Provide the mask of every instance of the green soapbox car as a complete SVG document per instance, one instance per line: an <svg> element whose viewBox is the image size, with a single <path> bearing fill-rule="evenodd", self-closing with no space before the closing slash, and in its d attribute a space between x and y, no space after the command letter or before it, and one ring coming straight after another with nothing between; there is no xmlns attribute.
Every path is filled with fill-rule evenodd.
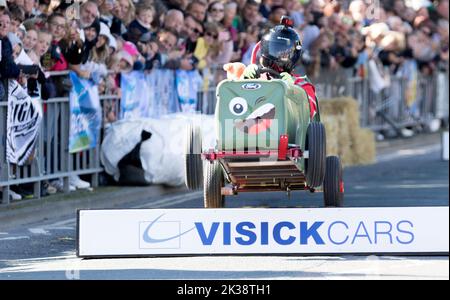
<svg viewBox="0 0 450 300"><path fill-rule="evenodd" d="M192 190L204 189L204 207L209 208L223 208L225 203L225 196L236 195L241 192L256 192L306 190L312 192L323 191L325 207L343 207L344 186L341 163L337 156L326 156L326 139L325 128L321 122L319 110L311 120L310 113L310 105L307 94L302 88L279 79L280 75L275 71L266 68L259 70L257 79L263 73L270 75L271 80L256 79L252 80L224 80L218 86L216 92L217 99L215 113L216 148L202 153L202 137L200 127L192 124L188 126L185 150L185 182L187 187Z"/></svg>

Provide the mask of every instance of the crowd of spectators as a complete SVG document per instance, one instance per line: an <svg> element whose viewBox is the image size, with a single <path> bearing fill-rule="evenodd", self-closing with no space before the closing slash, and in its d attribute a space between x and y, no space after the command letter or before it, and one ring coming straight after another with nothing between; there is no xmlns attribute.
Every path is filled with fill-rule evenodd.
<svg viewBox="0 0 450 300"><path fill-rule="evenodd" d="M345 68L355 71L369 59L375 57L384 65L394 70L407 59L415 59L423 73L429 74L436 70L441 62L448 63L448 0L440 0L433 2L422 0L409 1L405 0L260 0L93 0L78 2L71 0L0 0L0 36L2 40L2 56L0 71L2 78L15 78L32 83L27 85L31 94L40 93L44 99L64 93L67 86L63 80L48 82L44 76L46 71L56 71L73 70L83 77L90 78L98 83L101 91L118 89L117 77L107 75L107 70L126 72L133 70L149 71L155 68L191 70L221 65L233 61L249 62L252 48L269 29L279 22L282 15L290 15L303 40L304 54L302 60L302 71L314 76L328 69ZM31 69L22 65L38 65L40 71L30 76Z"/></svg>
<svg viewBox="0 0 450 300"><path fill-rule="evenodd" d="M197 70L204 75L207 69L218 68L225 63L241 61L246 64L250 63L251 52L254 46L270 28L277 24L283 15L290 15L303 41L303 54L298 72L305 73L314 78L330 70L340 70L349 76L364 76L364 65L371 59L394 73L406 61L415 60L419 71L427 75L447 66L449 50L448 0L219 0L89 0L85 1L63 0L0 0L0 80L15 79L28 89L29 94L45 99L67 95L71 86L66 77L49 77L49 72L72 70L82 77L92 79L99 87L100 93L120 94L120 73L138 70L149 72L156 68L179 70ZM6 100L4 87L0 84L0 99ZM109 121L115 121L115 114L109 114Z"/></svg>

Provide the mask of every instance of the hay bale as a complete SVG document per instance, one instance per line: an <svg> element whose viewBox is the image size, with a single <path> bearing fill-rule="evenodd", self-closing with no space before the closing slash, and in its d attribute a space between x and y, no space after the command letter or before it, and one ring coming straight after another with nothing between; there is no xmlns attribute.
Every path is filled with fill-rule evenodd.
<svg viewBox="0 0 450 300"><path fill-rule="evenodd" d="M339 126L339 121L336 116L332 115L325 115L322 119L322 123L323 123L326 131L327 143L326 152L327 150L327 155L337 155L339 154L339 150L338 137L340 133Z"/></svg>
<svg viewBox="0 0 450 300"><path fill-rule="evenodd" d="M348 97L339 97L341 98L325 99L319 101L322 120L326 129L327 139L327 155L338 155L341 159L343 165L346 166L372 163L375 159L375 142L373 133L367 129L361 129L359 121L360 116L359 111L359 105L357 101Z"/></svg>
<svg viewBox="0 0 450 300"><path fill-rule="evenodd" d="M354 164L362 165L371 164L375 162L376 156L376 148L375 135L373 131L366 128L357 130L357 136L355 144L356 146L354 149L354 155L355 157Z"/></svg>
<svg viewBox="0 0 450 300"><path fill-rule="evenodd" d="M350 133L351 132L348 121L346 115L342 114L338 116L339 120L339 124L340 132L338 136L339 154L343 166L348 166L353 164L353 153L352 149L353 145L352 136Z"/></svg>

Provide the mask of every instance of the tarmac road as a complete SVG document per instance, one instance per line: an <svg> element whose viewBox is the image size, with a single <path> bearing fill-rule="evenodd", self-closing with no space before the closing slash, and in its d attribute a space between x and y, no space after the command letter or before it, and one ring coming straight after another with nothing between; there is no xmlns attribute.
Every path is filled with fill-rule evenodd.
<svg viewBox="0 0 450 300"><path fill-rule="evenodd" d="M303 257L299 256L214 256L124 259L99 259L81 260L75 256L75 221L74 214L28 224L23 224L12 229L0 231L0 279L214 279L445 279L449 279L449 256L420 257L364 256ZM344 169L345 189L345 206L351 207L372 206L449 206L449 164L440 160L440 148L438 144L410 148L384 152L379 158L377 163L369 166L352 167ZM284 193L248 194L227 198L226 207L322 207L322 194L312 194L304 192L294 192L289 199ZM145 198L121 206L128 208L165 208L202 207L202 196L200 192L157 198Z"/></svg>

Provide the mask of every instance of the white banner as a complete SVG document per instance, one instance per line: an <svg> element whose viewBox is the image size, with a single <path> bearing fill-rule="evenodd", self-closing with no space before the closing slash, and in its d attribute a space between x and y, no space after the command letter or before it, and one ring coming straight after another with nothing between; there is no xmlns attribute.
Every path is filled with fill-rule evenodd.
<svg viewBox="0 0 450 300"><path fill-rule="evenodd" d="M20 165L18 166L24 165L30 155L34 149L37 139L42 119L42 108L38 99L30 97L25 89L20 86L15 80L8 80L8 101L7 124L7 142L6 146L7 152L7 159L9 163Z"/></svg>
<svg viewBox="0 0 450 300"><path fill-rule="evenodd" d="M82 257L108 256L182 255L187 254L311 254L366 253L370 254L385 253L449 253L449 207L391 207L389 208L323 208L301 209L156 209L104 210L80 210L78 217L78 255Z"/></svg>

